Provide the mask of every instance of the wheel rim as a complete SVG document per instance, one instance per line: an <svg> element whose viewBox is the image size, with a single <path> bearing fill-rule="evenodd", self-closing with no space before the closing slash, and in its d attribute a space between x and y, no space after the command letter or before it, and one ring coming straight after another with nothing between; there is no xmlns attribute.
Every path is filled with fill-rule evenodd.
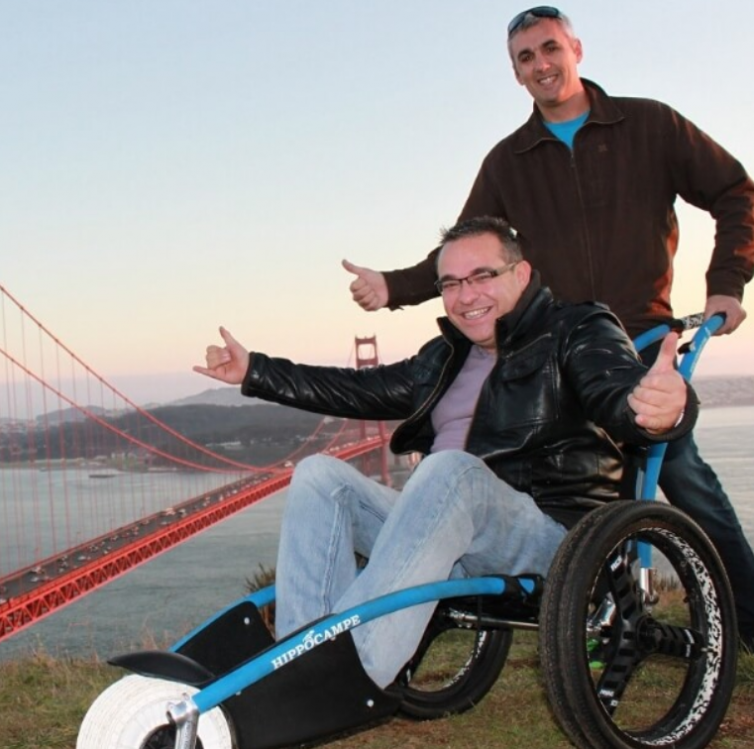
<svg viewBox="0 0 754 749"><path fill-rule="evenodd" d="M432 641L432 647L426 650L410 670L407 686L414 691L422 693L426 697L433 695L440 698L453 691L465 680L471 665L479 655L487 642L489 634L484 630L466 630L454 628L441 631Z"/></svg>
<svg viewBox="0 0 754 749"><path fill-rule="evenodd" d="M643 744L671 744L689 734L698 724L699 718L712 698L720 678L723 642L719 603L714 581L704 562L690 544L669 528L655 527L641 531L636 538L651 544L656 563L665 575L662 601L656 606L648 606L638 588L626 589L626 581L636 579L627 573L624 543L610 555L610 590L617 605L613 622L598 629L597 639L602 649L601 658L595 658L594 631L588 631L583 663L590 674L596 701L619 731Z"/></svg>
<svg viewBox="0 0 754 749"><path fill-rule="evenodd" d="M176 735L176 727L169 724L157 728L148 736L140 749L175 749ZM195 749L203 749L203 744L197 736Z"/></svg>

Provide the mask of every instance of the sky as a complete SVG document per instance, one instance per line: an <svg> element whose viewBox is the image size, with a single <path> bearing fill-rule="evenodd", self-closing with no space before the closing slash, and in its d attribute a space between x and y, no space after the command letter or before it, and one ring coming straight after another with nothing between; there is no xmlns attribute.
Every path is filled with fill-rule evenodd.
<svg viewBox="0 0 754 749"><path fill-rule="evenodd" d="M352 365L354 337L377 335L379 358L385 363L408 356L436 332L439 300L396 312L366 313L352 303L341 259L384 270L417 263L435 246L441 227L453 225L484 156L496 142L522 124L532 109L527 92L514 81L505 45L506 22L524 6L498 0L107 0L0 0L0 283L85 362L137 402L168 400L217 385L191 371L223 324L249 348L312 363ZM629 3L568 0L563 5L585 47L581 74L600 83L609 93L661 99L683 113L754 171L754 99L748 79L754 4L747 0L633 0ZM704 277L715 230L708 214L680 205L681 239L673 298L676 314L696 312L704 307ZM697 371L701 374L754 374L754 301L749 302L751 318L733 335L713 341Z"/></svg>

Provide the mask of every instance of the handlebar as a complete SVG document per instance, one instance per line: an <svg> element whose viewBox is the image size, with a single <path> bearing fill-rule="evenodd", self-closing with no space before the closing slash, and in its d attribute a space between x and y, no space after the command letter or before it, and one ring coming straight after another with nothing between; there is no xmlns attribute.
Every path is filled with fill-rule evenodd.
<svg viewBox="0 0 754 749"><path fill-rule="evenodd" d="M647 331L634 339L634 346L638 352L661 340L671 331L682 332L688 330L697 329L692 340L680 346L678 352L681 357L678 370L686 381L690 380L703 349L710 337L724 324L725 315L721 313L711 316L708 320L704 320L704 313L697 313L682 318L671 320ZM650 447L643 475L636 494L642 499L654 499L662 461L667 447L667 443L656 443Z"/></svg>
<svg viewBox="0 0 754 749"><path fill-rule="evenodd" d="M684 317L671 319L641 334L634 339L634 346L639 353L649 346L663 339L671 331L682 333L687 330L700 329L694 339L702 332L705 341L716 332L725 322L725 313L717 313L705 321L703 312L699 312ZM681 347L679 353L685 354L694 341Z"/></svg>

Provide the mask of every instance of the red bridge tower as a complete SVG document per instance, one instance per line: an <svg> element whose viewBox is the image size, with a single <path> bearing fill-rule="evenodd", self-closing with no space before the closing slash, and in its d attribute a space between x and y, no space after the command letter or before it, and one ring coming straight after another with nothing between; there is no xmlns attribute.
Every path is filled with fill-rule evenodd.
<svg viewBox="0 0 754 749"><path fill-rule="evenodd" d="M376 336L367 337L355 337L355 360L357 369L377 366L379 363ZM388 445L386 428L384 422L380 421L378 425L379 435L383 442L383 446L380 452L380 472L383 484L391 487L391 479L388 464ZM373 474L373 452L365 454L362 458L362 472L368 476ZM367 436L367 422L363 421L360 424L360 436L363 441Z"/></svg>

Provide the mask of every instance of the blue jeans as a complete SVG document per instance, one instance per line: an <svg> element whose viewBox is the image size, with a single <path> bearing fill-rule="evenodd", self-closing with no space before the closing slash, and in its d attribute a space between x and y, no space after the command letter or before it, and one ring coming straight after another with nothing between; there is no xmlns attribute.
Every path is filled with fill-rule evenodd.
<svg viewBox="0 0 754 749"><path fill-rule="evenodd" d="M419 464L400 493L373 481L348 464L327 456L316 455L301 461L294 472L283 517L276 575L276 627L279 638L331 612L339 612L378 596L407 587L449 578L490 574L546 573L567 529L542 512L531 497L517 491L498 478L480 459L462 451L450 450L428 456ZM365 671L380 687L388 686L415 651L436 604L426 604L404 609L351 630ZM370 559L365 569L358 573L354 551Z"/></svg>
<svg viewBox="0 0 754 749"><path fill-rule="evenodd" d="M715 472L700 456L693 435L689 434L684 438L668 444L659 479L659 485L669 502L686 513L701 526L718 551L730 581L735 601L739 630L744 641L750 644L754 639L754 554L746 538L734 509Z"/></svg>

